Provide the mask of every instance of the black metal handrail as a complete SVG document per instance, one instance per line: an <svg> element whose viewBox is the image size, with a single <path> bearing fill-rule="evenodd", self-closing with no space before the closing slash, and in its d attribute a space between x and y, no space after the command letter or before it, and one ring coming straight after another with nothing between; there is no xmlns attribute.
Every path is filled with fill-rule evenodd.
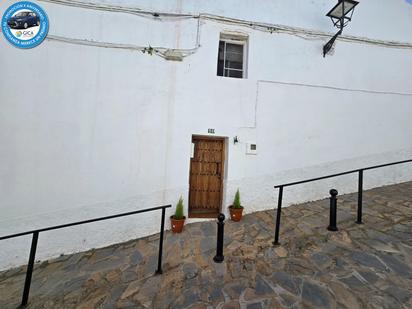
<svg viewBox="0 0 412 309"><path fill-rule="evenodd" d="M412 162L412 158L407 160L399 161L390 163L377 165L348 171L309 179L300 181L292 182L274 186L275 189L279 189L278 199L278 203L276 221L275 234L274 245L279 245L279 235L281 212L282 203L283 195L283 188L285 187L292 186L315 181L336 177L354 173L358 173L358 200L357 219L356 223L362 224L362 204L363 182L363 171L385 167L393 165L401 164L405 163Z"/></svg>
<svg viewBox="0 0 412 309"><path fill-rule="evenodd" d="M39 233L42 232L65 228L73 226L106 220L142 213L149 212L157 210L162 210L161 224L159 244L158 264L157 267L156 274L162 274L162 260L163 244L164 234L165 214L166 208L170 208L172 205L165 205L151 208L128 212L109 216L102 217L81 221L44 228L32 230L0 237L0 240L10 239L13 238L33 234L28 264L26 274L24 289L22 298L21 307L25 307L28 302L31 283L32 276L34 265Z"/></svg>

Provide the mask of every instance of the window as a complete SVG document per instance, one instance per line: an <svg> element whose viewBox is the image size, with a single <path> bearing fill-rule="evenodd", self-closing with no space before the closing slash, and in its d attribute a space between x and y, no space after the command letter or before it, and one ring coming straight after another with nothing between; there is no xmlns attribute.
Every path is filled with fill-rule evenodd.
<svg viewBox="0 0 412 309"><path fill-rule="evenodd" d="M232 37L227 37L221 34L221 38L219 42L218 61L217 68L217 75L222 76L236 78L246 78L245 66L246 52L246 48L247 38L245 37L238 38Z"/></svg>

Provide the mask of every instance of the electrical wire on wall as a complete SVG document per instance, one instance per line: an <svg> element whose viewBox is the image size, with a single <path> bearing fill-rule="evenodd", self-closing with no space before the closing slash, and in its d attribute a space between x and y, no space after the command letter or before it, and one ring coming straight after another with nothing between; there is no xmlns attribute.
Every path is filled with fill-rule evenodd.
<svg viewBox="0 0 412 309"><path fill-rule="evenodd" d="M50 41L54 41L77 45L90 46L103 48L120 49L134 51L140 51L152 55L156 55L165 59L181 60L185 57L189 56L196 52L200 45L200 19L193 15L188 14L166 13L158 13L154 11L147 11L136 8L127 8L119 6L105 5L88 2L63 0L38 0L40 1L54 4L101 11L130 14L151 19L157 21L172 21L192 19L198 19L197 26L196 42L194 48L184 49L179 48L179 49L157 46L142 46L131 44L127 44L117 43L98 41L90 39L84 39L72 38L51 34L48 35L46 39Z"/></svg>
<svg viewBox="0 0 412 309"><path fill-rule="evenodd" d="M163 58L168 59L172 59L172 56L176 58L173 60L182 60L178 58L183 58L195 53L200 46L200 18L197 24L197 28L196 43L195 47L190 49L177 49L164 47L154 46L141 46L130 44L125 44L105 42L92 40L71 38L49 34L47 37L47 40L62 42L64 43L78 45L99 47L102 48L121 49L125 50L138 51L152 55L156 55Z"/></svg>
<svg viewBox="0 0 412 309"><path fill-rule="evenodd" d="M162 18L163 21L165 18L180 19L188 19L197 18L196 15L189 14L169 13L165 12L159 13L161 12L143 10L138 8L135 8L120 6L107 5L90 2L71 0L37 0L41 2L46 2L54 4L58 4L62 5L88 9L104 11L109 12L114 12L125 13L150 18Z"/></svg>
<svg viewBox="0 0 412 309"><path fill-rule="evenodd" d="M178 52L182 58L191 55L196 52L200 45L200 20L207 20L219 23L247 27L255 30L270 33L285 34L292 35L307 40L322 40L330 38L331 33L282 25L265 23L251 21L204 13L197 14L187 14L163 12L151 11L128 7L108 5L74 0L38 0L38 1L87 9L130 14L151 19L155 21L161 21L165 22L186 19L198 19L197 28L196 43L194 47L189 49L176 49L164 47L151 47L126 44L103 42L99 42L92 40L70 38L53 35L49 35L47 39L51 40L73 44L84 45L107 48L112 48L146 51L167 59L169 52ZM340 41L370 45L389 48L406 49L412 49L412 43L372 39L348 35L343 35L339 37Z"/></svg>
<svg viewBox="0 0 412 309"><path fill-rule="evenodd" d="M326 39L330 39L331 33L300 28L274 24L262 23L243 20L208 14L199 14L200 18L233 25L239 25L261 31L272 33L282 33L296 36L305 39L313 40ZM343 35L339 37L341 41L367 44L384 47L412 49L412 43L391 41L372 39L347 35Z"/></svg>

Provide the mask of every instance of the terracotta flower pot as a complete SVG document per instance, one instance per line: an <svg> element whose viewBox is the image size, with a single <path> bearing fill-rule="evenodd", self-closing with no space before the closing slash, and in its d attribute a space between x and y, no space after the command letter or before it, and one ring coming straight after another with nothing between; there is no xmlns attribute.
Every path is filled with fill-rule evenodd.
<svg viewBox="0 0 412 309"><path fill-rule="evenodd" d="M183 229L184 223L186 218L184 216L183 219L174 219L174 216L171 216L170 218L171 222L172 232L175 233L181 233Z"/></svg>
<svg viewBox="0 0 412 309"><path fill-rule="evenodd" d="M243 207L239 208L234 208L233 206L229 206L229 209L231 220L237 222L241 220L243 211Z"/></svg>

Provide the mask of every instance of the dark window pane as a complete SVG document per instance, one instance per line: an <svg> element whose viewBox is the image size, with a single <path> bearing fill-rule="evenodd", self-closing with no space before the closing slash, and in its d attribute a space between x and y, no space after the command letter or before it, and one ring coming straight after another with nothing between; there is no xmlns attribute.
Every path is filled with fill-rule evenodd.
<svg viewBox="0 0 412 309"><path fill-rule="evenodd" d="M223 76L224 62L220 60L219 59L217 66L217 75L219 76Z"/></svg>
<svg viewBox="0 0 412 309"><path fill-rule="evenodd" d="M242 61L233 61L226 59L225 66L227 68L231 69L235 69L242 70L243 69L243 65Z"/></svg>
<svg viewBox="0 0 412 309"><path fill-rule="evenodd" d="M243 56L242 54L227 52L226 55L226 61L241 62L243 61Z"/></svg>
<svg viewBox="0 0 412 309"><path fill-rule="evenodd" d="M227 43L226 45L227 53L235 53L243 55L243 45L237 44Z"/></svg>
<svg viewBox="0 0 412 309"><path fill-rule="evenodd" d="M223 41L220 41L219 44L218 56L217 73L218 76L223 76L224 62L224 45L225 45Z"/></svg>
<svg viewBox="0 0 412 309"><path fill-rule="evenodd" d="M229 75L228 75L229 77L238 78L243 78L243 72L241 71L232 70L228 70Z"/></svg>

